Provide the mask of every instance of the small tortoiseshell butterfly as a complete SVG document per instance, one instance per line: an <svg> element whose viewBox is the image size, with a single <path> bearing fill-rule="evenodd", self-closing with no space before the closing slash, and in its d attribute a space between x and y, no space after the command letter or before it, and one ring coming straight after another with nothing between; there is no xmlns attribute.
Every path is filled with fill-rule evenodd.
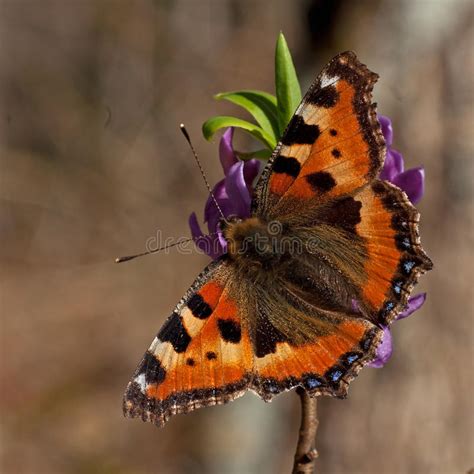
<svg viewBox="0 0 474 474"><path fill-rule="evenodd" d="M405 306L413 287L422 273L432 268L432 263L421 247L418 232L419 214L399 188L376 178L384 162L385 144L370 95L378 76L358 61L354 53L345 52L334 58L325 68L307 92L257 183L249 219L224 221L222 229L227 242L227 253L209 265L195 281L156 336L128 385L124 399L124 413L162 426L173 414L189 412L200 407L225 403L240 396L250 389L267 401L280 392L301 386L311 395L345 396L350 382L364 366L373 359L382 335L381 326L388 325ZM300 252L281 244L291 238L305 244ZM257 247L257 236L272 244Z"/></svg>

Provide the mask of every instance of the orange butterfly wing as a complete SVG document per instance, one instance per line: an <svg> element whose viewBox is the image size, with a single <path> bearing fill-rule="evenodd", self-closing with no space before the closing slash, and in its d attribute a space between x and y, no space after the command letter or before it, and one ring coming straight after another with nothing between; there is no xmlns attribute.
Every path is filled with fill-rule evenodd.
<svg viewBox="0 0 474 474"><path fill-rule="evenodd" d="M127 388L124 398L124 415L132 417L139 417L146 421L151 421L160 426L164 425L170 416L179 413L186 413L200 407L225 403L242 395L248 387L253 358L248 331L238 314L236 303L229 295L226 286L227 281L230 276L227 266L220 262L214 262L201 274L160 330L135 372Z"/></svg>
<svg viewBox="0 0 474 474"><path fill-rule="evenodd" d="M366 242L366 259L363 272L350 276L362 287L361 305L373 320L386 325L405 306L409 295L420 274L432 268L432 263L421 247L418 234L418 213L403 192L394 186L376 180L385 156L385 144L376 115L376 105L372 103L372 90L378 76L358 61L355 53L345 52L335 57L320 74L303 99L258 183L253 203L254 213L266 220L297 220L299 225L330 224ZM324 256L333 260L338 268L347 256L335 253Z"/></svg>
<svg viewBox="0 0 474 474"><path fill-rule="evenodd" d="M254 363L254 376L252 380L252 387L263 399L267 401L280 392L301 386L312 396L321 395L337 396L342 398L346 396L349 383L358 373L365 364L374 358L376 347L382 338L382 331L369 322L361 319L349 319L339 324L334 324L327 335L316 338L313 342L301 345L295 345L290 342L278 342L274 351L260 358L256 357Z"/></svg>
<svg viewBox="0 0 474 474"><path fill-rule="evenodd" d="M256 214L271 217L281 216L293 201L323 201L352 192L374 179L383 163L385 152L384 141L376 116L375 106L371 102L371 91L378 77L359 61L353 52L345 52L335 57L324 69L310 88L297 109L258 184L254 204Z"/></svg>
<svg viewBox="0 0 474 474"><path fill-rule="evenodd" d="M366 241L367 258L365 262L365 269L366 281L362 288L362 300L378 322L385 325L393 321L394 317L405 307L411 292L420 275L432 268L432 263L421 247L418 230L419 214L402 191L395 186L383 181L376 180L355 195L354 199L361 204L360 211L360 221L356 226L356 233Z"/></svg>

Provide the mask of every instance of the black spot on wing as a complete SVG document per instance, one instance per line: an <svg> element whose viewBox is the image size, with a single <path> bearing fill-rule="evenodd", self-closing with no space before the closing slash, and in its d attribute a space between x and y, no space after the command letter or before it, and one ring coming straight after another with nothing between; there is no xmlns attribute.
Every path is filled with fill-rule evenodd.
<svg viewBox="0 0 474 474"><path fill-rule="evenodd" d="M301 166L297 159L292 157L287 157L280 155L274 160L272 170L275 173L283 173L295 178L298 176L301 168Z"/></svg>
<svg viewBox="0 0 474 474"><path fill-rule="evenodd" d="M405 215L401 215L398 213L392 216L391 223L392 228L397 231L401 233L409 233L409 218Z"/></svg>
<svg viewBox="0 0 474 474"><path fill-rule="evenodd" d="M254 340L255 350L256 357L262 358L271 353L276 353L276 344L279 342L284 342L288 339L278 329L273 326L266 315L260 312L257 317Z"/></svg>
<svg viewBox="0 0 474 474"><path fill-rule="evenodd" d="M193 358L187 358L186 361L186 365L190 366L194 366L195 364L195 362Z"/></svg>
<svg viewBox="0 0 474 474"><path fill-rule="evenodd" d="M160 341L165 342L170 342L173 346L174 350L179 353L184 352L187 348L191 340L191 338L187 332L183 324L181 316L175 312L168 319L163 326L159 332L157 336Z"/></svg>
<svg viewBox="0 0 474 474"><path fill-rule="evenodd" d="M188 307L191 311L194 316L200 319L205 319L209 317L212 313L212 308L207 304L199 293L195 293L190 299L187 304Z"/></svg>
<svg viewBox="0 0 474 474"><path fill-rule="evenodd" d="M331 136L337 136L338 133L336 129L330 129L329 132Z"/></svg>
<svg viewBox="0 0 474 474"><path fill-rule="evenodd" d="M240 324L232 320L222 319L218 319L217 324L218 322L218 328L221 335L223 339L227 342L235 343L239 343L241 339L241 328Z"/></svg>
<svg viewBox="0 0 474 474"><path fill-rule="evenodd" d="M335 158L340 158L342 155L341 151L339 149L335 148L331 151L332 156Z"/></svg>
<svg viewBox="0 0 474 474"><path fill-rule="evenodd" d="M339 93L334 85L329 85L320 89L316 88L314 91L308 98L308 102L319 107L328 108L334 107L337 103L339 99Z"/></svg>
<svg viewBox="0 0 474 474"><path fill-rule="evenodd" d="M345 197L345 198L334 200L324 207L321 210L317 218L318 221L323 223L332 225L343 229L349 232L355 233L356 229L355 228L361 221L360 211L362 206L361 202L356 200L352 197Z"/></svg>
<svg viewBox="0 0 474 474"><path fill-rule="evenodd" d="M146 352L143 360L138 370L138 374L145 374L145 380L147 384L157 384L161 383L165 380L166 374L166 370L162 366L160 362L154 355L149 352Z"/></svg>
<svg viewBox="0 0 474 474"><path fill-rule="evenodd" d="M306 124L302 116L295 114L291 120L289 124L286 132L282 139L282 143L285 145L290 146L294 144L312 144L316 141L320 134L320 128L316 125Z"/></svg>
<svg viewBox="0 0 474 474"><path fill-rule="evenodd" d="M328 192L336 186L336 182L331 174L327 172L323 171L319 171L308 175L306 175L306 180L311 186L315 192Z"/></svg>
<svg viewBox="0 0 474 474"><path fill-rule="evenodd" d="M206 354L206 358L209 360L213 360L217 358L217 354L216 353L212 351L208 351Z"/></svg>

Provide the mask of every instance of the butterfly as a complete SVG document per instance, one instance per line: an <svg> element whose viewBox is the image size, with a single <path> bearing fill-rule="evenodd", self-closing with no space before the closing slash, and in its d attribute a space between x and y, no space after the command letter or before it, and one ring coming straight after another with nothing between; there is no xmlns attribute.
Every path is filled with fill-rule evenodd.
<svg viewBox="0 0 474 474"><path fill-rule="evenodd" d="M196 279L157 334L132 377L124 396L124 414L163 426L172 415L189 412L200 407L226 403L251 390L267 402L281 392L300 386L312 396L323 395L345 397L350 383L364 365L372 360L383 333L381 327L389 324L406 305L409 296L420 275L433 266L421 246L418 231L419 214L399 188L377 178L384 160L386 150L371 93L378 76L359 61L353 52L345 52L331 60L308 90L257 182L249 218L223 220L220 227L227 242L227 252L209 265Z"/></svg>

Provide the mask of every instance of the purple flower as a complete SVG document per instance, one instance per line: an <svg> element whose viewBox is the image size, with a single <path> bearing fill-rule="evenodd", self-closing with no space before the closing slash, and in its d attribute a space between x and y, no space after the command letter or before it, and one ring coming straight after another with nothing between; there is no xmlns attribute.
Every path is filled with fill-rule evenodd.
<svg viewBox="0 0 474 474"><path fill-rule="evenodd" d="M389 328L383 325L383 334L382 341L377 348L375 359L368 364L369 367L376 368L380 368L384 366L392 355L393 348L392 341L392 336ZM426 293L422 293L410 298L409 298L407 306L404 311L403 311L396 316L395 321L408 317L422 306L426 298Z"/></svg>
<svg viewBox="0 0 474 474"><path fill-rule="evenodd" d="M417 167L404 171L404 161L402 155L397 151L392 148L393 136L393 132L391 120L387 117L379 115L379 120L386 143L387 151L385 161L382 169L380 173L380 178L388 181L394 184L405 192L412 203L415 204L420 201L424 193L424 171L423 167Z"/></svg>
<svg viewBox="0 0 474 474"><path fill-rule="evenodd" d="M222 136L219 146L219 156L225 177L213 187L213 194L225 218L233 216L245 218L250 216L251 200L253 189L253 182L258 174L260 167L260 162L256 159L245 161L239 160L234 151L232 144L234 129L231 127L226 130ZM213 199L209 197L206 203L204 213L204 221L207 225L209 234L205 235L201 229L196 214L192 213L189 218L189 223L193 239L198 247L214 260L226 252L226 242L219 227L219 221L222 216Z"/></svg>
<svg viewBox="0 0 474 474"><path fill-rule="evenodd" d="M404 171L404 161L402 155L397 151L392 148L393 138L393 132L391 120L387 117L381 115L378 117L387 148L386 158L379 177L394 184L406 193L411 202L415 204L421 199L424 193L424 171L422 167L417 167ZM381 326L384 332L382 341L377 348L375 359L368 366L378 368L382 368L392 355L393 347L390 329L385 326ZM406 318L420 308L423 304L426 298L426 294L422 293L410 298L406 308L396 316L395 320Z"/></svg>

